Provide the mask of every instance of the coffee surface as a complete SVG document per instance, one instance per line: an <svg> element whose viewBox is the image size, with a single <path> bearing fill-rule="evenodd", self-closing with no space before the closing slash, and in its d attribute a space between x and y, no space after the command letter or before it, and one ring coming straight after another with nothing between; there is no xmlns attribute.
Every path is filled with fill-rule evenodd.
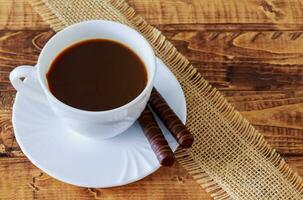
<svg viewBox="0 0 303 200"><path fill-rule="evenodd" d="M79 109L91 111L103 111L116 108L126 104L138 96L143 90L147 83L147 73L143 62L133 51L124 45L114 41L102 39L89 39L91 40L82 41L72 45L59 53L53 61L47 74L48 85L51 92L56 98L66 104Z"/></svg>

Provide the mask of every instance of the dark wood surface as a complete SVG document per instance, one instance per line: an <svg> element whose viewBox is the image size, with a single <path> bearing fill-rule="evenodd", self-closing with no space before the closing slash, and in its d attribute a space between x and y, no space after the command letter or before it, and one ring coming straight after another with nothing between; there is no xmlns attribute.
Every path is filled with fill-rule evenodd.
<svg viewBox="0 0 303 200"><path fill-rule="evenodd" d="M303 2L298 0L285 1L281 0L192 0L165 1L132 0L128 2L150 23L158 27L177 48L182 53L192 62L209 82L218 88L235 107L264 135L271 146L284 156L286 161L301 175L303 175L303 43ZM14 67L24 64L34 65L41 49L45 43L54 33L33 10L25 0L0 0L0 152L0 199L211 199L209 195L195 183L182 167L177 164L171 168L162 168L152 175L140 181L126 186L109 189L92 189L76 187L58 181L50 177L32 165L22 153L14 138L10 120L11 108L15 92L8 80L8 74Z"/></svg>

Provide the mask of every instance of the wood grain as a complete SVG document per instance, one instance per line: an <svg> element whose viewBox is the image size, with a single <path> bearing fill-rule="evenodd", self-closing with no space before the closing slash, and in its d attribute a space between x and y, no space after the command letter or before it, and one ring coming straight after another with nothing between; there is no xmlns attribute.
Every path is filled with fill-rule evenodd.
<svg viewBox="0 0 303 200"><path fill-rule="evenodd" d="M91 189L72 186L56 180L50 177L35 167L25 158L0 158L0 199L59 199L109 199L120 200L131 199L135 200L146 199L182 199L186 200L199 199L209 199L210 197L207 193L203 192L199 185L195 183L185 171L185 170L178 165L172 168L162 168L152 175L147 177L141 181L137 182L121 187L117 187L109 189Z"/></svg>
<svg viewBox="0 0 303 200"><path fill-rule="evenodd" d="M129 0L130 4L136 9L138 13L161 30L178 49L183 54L191 61L208 81L219 89L226 97L265 137L271 146L277 149L284 156L286 160L302 177L303 173L303 68L303 31L302 27L303 19L303 3L299 0L284 1L280 0L210 0L176 0L155 1L141 0ZM209 195L198 186L180 166L176 165L172 168L162 168L154 174L141 181L126 186L109 189L100 189L96 190L71 186L51 178L32 165L25 157L15 141L10 120L11 110L15 92L8 81L8 74L14 67L24 64L34 65L45 42L54 34L29 5L25 0L0 0L0 118L2 122L0 126L0 199L155 199L210 199Z"/></svg>
<svg viewBox="0 0 303 200"><path fill-rule="evenodd" d="M157 24L204 23L274 23L277 25L287 26L287 24L302 24L303 20L303 11L302 13L303 6L301 0L291 0L287 1L279 0L213 0L210 1L206 0L201 1L197 0L193 1L189 0L152 0L154 1L146 0L129 0L130 5L136 9L137 13L142 15L147 21L153 24Z"/></svg>
<svg viewBox="0 0 303 200"><path fill-rule="evenodd" d="M184 169L178 165L172 168L162 168L153 174L140 181L121 187L106 189L94 189L77 187L55 180L35 167L25 158L0 158L0 199L83 199L124 199L164 199L191 199L210 199L209 195L201 190L200 186L194 183L190 176L186 173ZM303 158L294 156L295 157L287 157L286 160L302 177L303 173Z"/></svg>
<svg viewBox="0 0 303 200"><path fill-rule="evenodd" d="M303 3L299 0L291 0L287 1L279 0L220 0L201 0L176 0L155 0L151 1L147 0L128 0L129 4L134 7L136 11L150 23L155 25L170 24L207 24L213 26L219 26L223 24L235 25L242 24L248 24L248 26L271 26L277 29L286 29L299 28L303 21ZM13 30L34 29L34 30L47 28L48 26L29 5L26 0L0 0L0 28Z"/></svg>
<svg viewBox="0 0 303 200"><path fill-rule="evenodd" d="M55 33L48 29L48 31L32 31L28 30L16 31L0 31L0 68L0 91L12 90L12 86L10 84L8 80L8 75L11 70L15 67L21 65L35 65L42 46L43 46L48 39Z"/></svg>
<svg viewBox="0 0 303 200"><path fill-rule="evenodd" d="M28 3L27 0L0 0L0 29L2 30L6 29L13 30L17 30L32 29L36 30L39 29L43 29L49 27L41 18L31 7Z"/></svg>

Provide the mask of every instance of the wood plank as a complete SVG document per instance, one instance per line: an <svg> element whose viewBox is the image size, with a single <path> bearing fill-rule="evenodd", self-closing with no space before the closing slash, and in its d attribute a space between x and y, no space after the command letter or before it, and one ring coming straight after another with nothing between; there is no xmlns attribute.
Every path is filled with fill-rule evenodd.
<svg viewBox="0 0 303 200"><path fill-rule="evenodd" d="M214 0L210 1L204 0L201 1L197 0L193 1L185 0L168 0L164 1L160 0L128 0L131 6L150 23L155 24L170 24L193 23L262 23L272 23L279 24L282 26L287 26L287 24L302 24L303 20L303 11L302 13L303 6L301 0L288 0L290 1L278 0Z"/></svg>
<svg viewBox="0 0 303 200"><path fill-rule="evenodd" d="M147 177L142 180L122 187L118 187L107 189L91 189L72 186L59 181L50 177L34 166L25 158L0 158L0 199L45 199L113 199L118 200L131 199L135 200L138 199L181 199L179 200L211 199L209 195L197 184L192 179L183 168L178 165L171 168L162 168L150 176Z"/></svg>
<svg viewBox="0 0 303 200"><path fill-rule="evenodd" d="M0 199L10 199L10 198L27 200L28 199L113 199L117 200L130 198L131 199L146 199L147 196L150 199L192 199L190 200L199 199L211 199L207 193L201 189L199 185L195 183L182 167L178 165L171 168L162 168L153 174L140 181L121 187L106 189L91 189L72 186L59 181L49 176L34 166L25 158L0 158ZM302 176L303 174L303 157L300 156L285 157L286 162L290 164L297 173Z"/></svg>
<svg viewBox="0 0 303 200"><path fill-rule="evenodd" d="M260 91L279 90L287 90L291 89L302 90L302 85L303 81L302 74L302 51L303 47L302 42L302 31L225 31L193 30L173 30L163 27L162 31L167 37L178 49L187 58L196 66L204 77L221 90L256 90Z"/></svg>
<svg viewBox="0 0 303 200"><path fill-rule="evenodd" d="M233 26L243 25L247 27L260 27L269 29L273 27L276 29L299 29L303 21L302 2L298 0L282 1L284 0L246 0L242 1L232 0L227 1L223 0L204 1L196 0L192 1L176 0L178 1L168 0L164 1L158 0L153 1L145 0L128 0L129 4L134 7L136 11L150 23L155 25L178 24L207 24L207 27L212 26L220 27L225 24ZM47 28L48 26L29 5L26 0L0 0L0 29L4 30L22 30L26 29L39 30Z"/></svg>
<svg viewBox="0 0 303 200"><path fill-rule="evenodd" d="M260 132L264 134L270 145L277 149L279 153L286 155L303 155L303 107L302 66L301 62L303 49L303 42L300 35L295 40L299 42L293 42L290 36L298 32L284 31L277 39L269 39L275 32L270 31L258 36L251 44L247 45L251 40L251 36L257 32L247 31L240 34L235 31L222 32L218 35L213 31L175 31L168 29L163 29L163 33L176 45L178 49L190 59L208 81L220 89L227 98ZM55 32L50 31L0 31L0 108L3 113L8 112L12 103L14 91L8 80L8 74L14 67L23 64L34 64L43 45ZM13 140L9 125L8 119L6 129L1 130L2 143L5 149L2 153L8 156L18 156L20 152L17 146L11 144ZM267 40L268 46L261 45Z"/></svg>
<svg viewBox="0 0 303 200"><path fill-rule="evenodd" d="M213 31L220 32L239 31L237 32L246 31L279 31L277 32L284 31L302 31L302 26L299 24L286 24L277 26L276 24L272 23L237 23L239 24L233 23L187 23L185 24L156 24L152 25L154 26L160 30L167 31L176 31L174 32L181 31Z"/></svg>
<svg viewBox="0 0 303 200"><path fill-rule="evenodd" d="M28 0L0 0L0 29L2 30L7 29L14 30L35 29L44 29L49 27L41 18L32 8L27 1Z"/></svg>

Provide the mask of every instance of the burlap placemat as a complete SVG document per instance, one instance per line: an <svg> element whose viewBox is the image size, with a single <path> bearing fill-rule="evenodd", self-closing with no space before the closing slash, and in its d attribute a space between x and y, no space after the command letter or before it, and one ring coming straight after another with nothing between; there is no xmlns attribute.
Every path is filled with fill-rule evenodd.
<svg viewBox="0 0 303 200"><path fill-rule="evenodd" d="M148 24L140 17L135 14L134 10L121 0L29 0L33 7L54 30L58 31L69 25L80 21L92 19L104 19L118 21L136 29L144 35L153 47L158 57L163 60L178 79L182 86L187 100L188 116L187 126L194 135L195 141L194 147L187 151L179 150L177 156L179 162L192 176L205 189L216 199L281 199L285 200L292 199L303 199L303 183L302 178L292 171L282 158L275 151L269 147L263 138L224 98L218 91L207 83L195 69L158 30Z"/></svg>

